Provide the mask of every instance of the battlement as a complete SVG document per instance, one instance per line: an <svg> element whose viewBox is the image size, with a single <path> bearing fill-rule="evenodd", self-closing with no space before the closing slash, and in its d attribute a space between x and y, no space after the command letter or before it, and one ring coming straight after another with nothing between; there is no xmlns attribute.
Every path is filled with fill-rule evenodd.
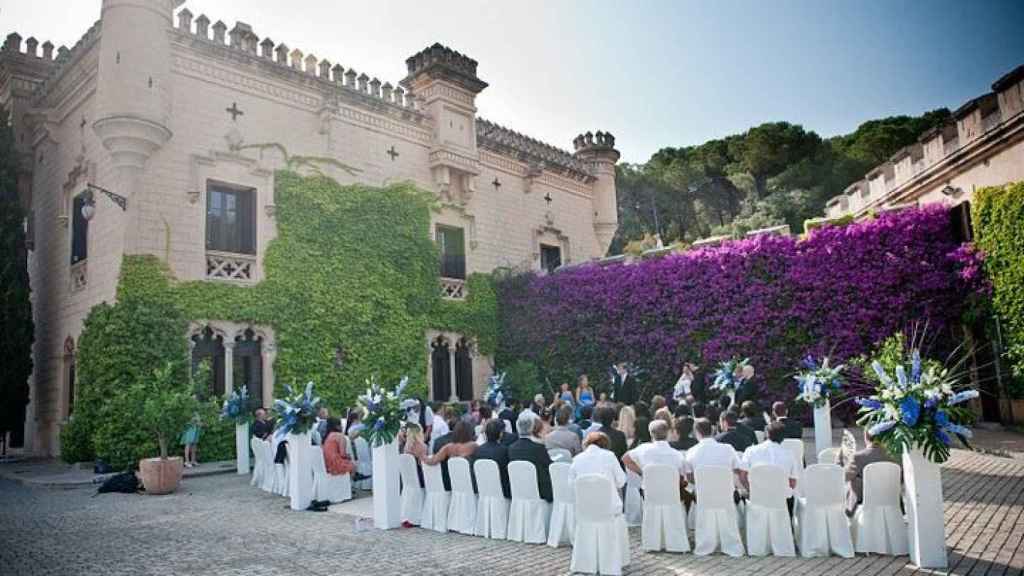
<svg viewBox="0 0 1024 576"><path fill-rule="evenodd" d="M576 137L573 141L574 148L577 153L590 150L613 150L615 145L615 137L610 133L600 131L593 133L588 131Z"/></svg>
<svg viewBox="0 0 1024 576"><path fill-rule="evenodd" d="M382 82L378 79L326 59L319 59L313 54L306 54L298 48L292 49L284 43L277 44L269 37L260 39L249 24L238 22L229 30L226 24L220 19L211 25L208 17L201 13L196 19L188 8L183 8L176 15L176 28L178 32L189 36L204 45L232 51L237 55L246 56L261 63L273 66L280 72L304 79L313 78L339 89L341 93L412 112L419 112L419 102L415 95L398 84L393 85L389 82Z"/></svg>
<svg viewBox="0 0 1024 576"><path fill-rule="evenodd" d="M479 147L512 156L533 166L537 166L585 181L592 181L594 177L583 162L567 151L558 148L481 118L477 118L476 123L477 143Z"/></svg>
<svg viewBox="0 0 1024 576"><path fill-rule="evenodd" d="M17 63L24 70L28 70L40 77L41 81L34 88L32 97L35 102L46 93L47 87L53 83L67 67L68 63L85 51L99 36L101 22L97 21L70 49L63 45L55 49L54 44L48 40L40 44L36 38L30 36L24 43L25 51L22 51L22 36L15 31L7 36L0 51L0 57L9 63Z"/></svg>
<svg viewBox="0 0 1024 576"><path fill-rule="evenodd" d="M485 89L489 85L477 76L477 61L438 43L436 43L413 55L406 60L408 75L401 83L407 87L411 86L414 79L424 75L431 78L443 78L465 88L475 94Z"/></svg>

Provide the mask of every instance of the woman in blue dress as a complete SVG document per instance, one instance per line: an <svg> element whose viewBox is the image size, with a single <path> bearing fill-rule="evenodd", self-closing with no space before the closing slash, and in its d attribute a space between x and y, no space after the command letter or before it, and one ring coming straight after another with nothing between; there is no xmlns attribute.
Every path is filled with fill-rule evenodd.
<svg viewBox="0 0 1024 576"><path fill-rule="evenodd" d="M575 406L576 403L574 395L570 388L569 383L562 383L558 397L562 402L571 406Z"/></svg>
<svg viewBox="0 0 1024 576"><path fill-rule="evenodd" d="M578 420L582 413L582 409L586 406L593 406L595 403L595 396L593 391L590 387L588 378L586 374L580 374L578 381L578 386L576 392L576 416Z"/></svg>

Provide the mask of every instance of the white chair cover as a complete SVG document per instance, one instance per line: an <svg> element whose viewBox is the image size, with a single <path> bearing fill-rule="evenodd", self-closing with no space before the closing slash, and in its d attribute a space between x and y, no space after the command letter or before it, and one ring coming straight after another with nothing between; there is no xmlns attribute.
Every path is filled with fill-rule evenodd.
<svg viewBox="0 0 1024 576"><path fill-rule="evenodd" d="M640 493L640 487L642 483L641 477L632 471L626 470L626 479L624 505L624 515L627 526L632 527L641 525L643 520L643 499Z"/></svg>
<svg viewBox="0 0 1024 576"><path fill-rule="evenodd" d="M259 487L260 489L264 489L265 478L267 477L266 463L267 459L266 451L263 446L264 442L258 438L254 437L250 439L250 446L254 456L254 463L250 485Z"/></svg>
<svg viewBox="0 0 1024 576"><path fill-rule="evenodd" d="M563 462L554 462L549 469L551 478L553 498L552 510L548 534L547 544L552 547L558 547L563 544L572 544L575 530L575 503L573 490L569 482L569 474L570 464Z"/></svg>
<svg viewBox="0 0 1024 576"><path fill-rule="evenodd" d="M348 445L350 449L354 446L354 456L356 460L356 471L367 478L356 482L356 487L361 490L372 490L372 474L373 470L372 459L372 451L366 439L360 436L353 441L350 439ZM353 452L349 451L350 457L352 457Z"/></svg>
<svg viewBox="0 0 1024 576"><path fill-rule="evenodd" d="M288 498L289 494L289 486L288 477L289 471L287 462L283 463L274 463L274 476L272 489L272 493Z"/></svg>
<svg viewBox="0 0 1024 576"><path fill-rule="evenodd" d="M549 456L553 462L562 462L571 463L572 459L572 454L569 450L562 448L554 448L548 450Z"/></svg>
<svg viewBox="0 0 1024 576"><path fill-rule="evenodd" d="M746 508L746 536L747 552L753 556L764 556L770 552L777 556L795 556L795 550L792 524L786 501L786 497L789 479L785 471L780 466L761 464L753 467L749 472L750 493Z"/></svg>
<svg viewBox="0 0 1024 576"><path fill-rule="evenodd" d="M758 443L764 442L764 441L766 437L766 433L763 431L756 430L754 431L756 439Z"/></svg>
<svg viewBox="0 0 1024 576"><path fill-rule="evenodd" d="M839 448L825 448L819 452L817 462L823 464L838 464L839 456L841 452Z"/></svg>
<svg viewBox="0 0 1024 576"><path fill-rule="evenodd" d="M799 472L798 476L796 489L797 495L802 495L803 477L803 471L805 467L805 449L803 440L793 439L788 438L783 440L782 446L787 449L795 460Z"/></svg>
<svg viewBox="0 0 1024 576"><path fill-rule="evenodd" d="M478 460L473 464L478 490L478 497L475 534L482 537L496 539L505 539L507 534L509 511L509 500L504 497L497 463L492 460Z"/></svg>
<svg viewBox="0 0 1024 576"><path fill-rule="evenodd" d="M322 446L311 446L311 460L314 478L313 498L317 500L326 501L333 503L346 501L352 499L352 483L350 474L332 475L327 472Z"/></svg>
<svg viewBox="0 0 1024 576"><path fill-rule="evenodd" d="M653 551L686 552L690 550L683 504L679 492L680 479L679 470L666 465L651 464L643 468L643 482L644 496L643 509L642 542L643 549Z"/></svg>
<svg viewBox="0 0 1024 576"><path fill-rule="evenodd" d="M442 532L448 532L448 513L450 505L450 493L444 490L443 480L440 465L427 466L422 466L425 486L425 497L420 526L424 528Z"/></svg>
<svg viewBox="0 0 1024 576"><path fill-rule="evenodd" d="M448 468L452 491L448 517L448 526L450 530L469 535L474 535L476 526L477 498L474 492L469 461L461 456L448 459Z"/></svg>
<svg viewBox="0 0 1024 576"><path fill-rule="evenodd" d="M415 457L409 454L401 454L399 458L399 468L401 483L401 521L420 526L424 503L424 490L420 485L417 470L417 465Z"/></svg>
<svg viewBox="0 0 1024 576"><path fill-rule="evenodd" d="M612 506L614 487L608 478L600 474L585 474L576 478L574 487L575 495L576 522L575 537L571 560L570 571L606 575L621 575L623 566L629 564L630 556L628 533L622 514Z"/></svg>
<svg viewBox="0 0 1024 576"><path fill-rule="evenodd" d="M700 466L695 471L696 494L695 513L695 538L694 555L708 555L719 549L726 555L736 557L744 555L744 549L739 532L738 515L734 499L733 471L729 468L714 466Z"/></svg>
<svg viewBox="0 0 1024 576"><path fill-rule="evenodd" d="M804 473L804 490L797 516L797 534L801 555L805 557L828 556L830 550L837 555L848 558L853 557L854 552L849 523L844 511L845 501L845 487L842 468L833 464L815 464L807 468Z"/></svg>
<svg viewBox="0 0 1024 576"><path fill-rule="evenodd" d="M901 479L901 469L899 465L891 462L876 462L865 467L863 474L863 502L858 508L853 518L853 532L856 552L889 555L904 555L908 553L908 532L900 507Z"/></svg>
<svg viewBox="0 0 1024 576"><path fill-rule="evenodd" d="M509 464L510 487L512 495L507 537L511 541L531 543L545 543L547 539L547 527L549 522L551 505L540 498L535 466L530 462L522 461L514 461Z"/></svg>

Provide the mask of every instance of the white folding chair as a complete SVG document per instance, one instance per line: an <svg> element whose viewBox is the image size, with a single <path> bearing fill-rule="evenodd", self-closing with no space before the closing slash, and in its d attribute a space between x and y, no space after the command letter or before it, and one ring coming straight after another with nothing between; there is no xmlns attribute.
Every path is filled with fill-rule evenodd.
<svg viewBox="0 0 1024 576"><path fill-rule="evenodd" d="M541 544L546 542L551 505L540 498L536 470L532 462L522 461L514 461L509 463L509 471L511 494L511 502L507 538L512 541Z"/></svg>
<svg viewBox="0 0 1024 576"><path fill-rule="evenodd" d="M424 503L424 489L420 485L417 470L417 463L415 457L409 454L401 454L399 458L399 468L401 483L401 521L420 526Z"/></svg>
<svg viewBox="0 0 1024 576"><path fill-rule="evenodd" d="M326 468L322 446L311 446L311 460L313 469L314 481L313 497L317 500L332 502L341 502L352 499L352 486L350 474L334 475L329 474Z"/></svg>
<svg viewBox="0 0 1024 576"><path fill-rule="evenodd" d="M250 446L254 456L254 463L250 485L263 489L265 479L267 475L266 468L266 462L267 456L266 451L263 446L263 441L258 438L254 437L250 439Z"/></svg>
<svg viewBox="0 0 1024 576"><path fill-rule="evenodd" d="M746 542L748 555L763 556L771 553L777 556L795 556L795 551L792 524L786 501L789 478L780 466L761 464L752 467L749 472L750 493L746 508Z"/></svg>
<svg viewBox="0 0 1024 576"><path fill-rule="evenodd" d="M478 491L475 535L487 538L505 539L507 535L509 508L509 500L504 497L497 461L489 460L476 460L473 465Z"/></svg>
<svg viewBox="0 0 1024 576"><path fill-rule="evenodd" d="M448 516L448 526L450 530L469 535L474 535L476 526L477 498L474 492L469 461L461 456L448 459L449 476L452 490Z"/></svg>
<svg viewBox="0 0 1024 576"><path fill-rule="evenodd" d="M356 488L363 490L372 490L372 475L373 471L372 458L372 452L366 439L360 436L353 441L349 441L350 449L354 444L354 454L356 461L356 471L367 478L356 482ZM351 458L353 452L349 452Z"/></svg>
<svg viewBox="0 0 1024 576"><path fill-rule="evenodd" d="M644 550L655 551L666 550L670 552L688 552L690 548L683 505L681 501L679 489L680 477L678 469L665 465L652 464L644 467L643 476L644 499L643 506L642 543Z"/></svg>
<svg viewBox="0 0 1024 576"><path fill-rule="evenodd" d="M849 523L844 511L845 501L845 487L842 468L833 464L816 464L808 467L804 472L804 489L797 515L797 537L802 557L828 556L830 552L846 558L853 557L854 553Z"/></svg>
<svg viewBox="0 0 1024 576"><path fill-rule="evenodd" d="M822 464L839 464L840 448L825 448L819 452L817 463Z"/></svg>
<svg viewBox="0 0 1024 576"><path fill-rule="evenodd" d="M450 505L450 492L445 492L440 464L430 466L426 465L422 466L426 491L420 526L424 528L442 532L448 532L448 513Z"/></svg>
<svg viewBox="0 0 1024 576"><path fill-rule="evenodd" d="M562 462L571 463L572 459L572 454L569 450L562 448L553 448L548 450L549 456L552 462Z"/></svg>
<svg viewBox="0 0 1024 576"><path fill-rule="evenodd" d="M639 475L627 469L626 474L626 482L624 494L624 519L628 527L641 526L643 519L643 499L640 493L640 489L642 481Z"/></svg>
<svg viewBox="0 0 1024 576"><path fill-rule="evenodd" d="M898 556L908 554L908 532L900 507L901 479L901 469L899 465L891 462L876 462L865 467L863 473L863 502L857 509L852 520L855 551L861 553L871 553Z"/></svg>
<svg viewBox="0 0 1024 576"><path fill-rule="evenodd" d="M575 502L573 492L569 482L569 474L570 464L563 462L554 462L549 469L552 485L553 502L547 542L550 547L559 547L563 543L572 545L575 526Z"/></svg>
<svg viewBox="0 0 1024 576"><path fill-rule="evenodd" d="M695 512L695 539L694 554L703 556L710 554L720 549L722 553L734 557L743 556L744 550L739 531L738 514L734 499L733 471L729 468L716 466L699 466L695 472L696 495Z"/></svg>
<svg viewBox="0 0 1024 576"><path fill-rule="evenodd" d="M630 556L628 533L622 514L613 504L615 487L606 476L599 474L585 474L576 478L573 488L575 493L576 527L570 568L571 572L611 575L621 575L623 567L629 564Z"/></svg>

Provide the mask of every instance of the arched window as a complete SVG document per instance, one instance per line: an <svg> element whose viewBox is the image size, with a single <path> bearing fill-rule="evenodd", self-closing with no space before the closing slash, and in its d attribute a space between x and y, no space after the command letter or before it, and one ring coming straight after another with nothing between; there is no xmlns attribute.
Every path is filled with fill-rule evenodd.
<svg viewBox="0 0 1024 576"><path fill-rule="evenodd" d="M432 389L432 396L434 400L441 401L448 401L451 396L451 362L450 347L448 341L443 336L439 336L431 343Z"/></svg>
<svg viewBox="0 0 1024 576"><path fill-rule="evenodd" d="M233 364L232 385L236 390L241 386L247 387L251 398L261 402L263 395L262 339L251 329L247 329L235 338L236 343L233 353Z"/></svg>
<svg viewBox="0 0 1024 576"><path fill-rule="evenodd" d="M471 352L472 350L472 344L464 337L457 340L455 352L455 369L456 391L459 401L471 401L473 398L473 368Z"/></svg>
<svg viewBox="0 0 1024 576"><path fill-rule="evenodd" d="M224 370L225 362L225 351L223 337L215 332L208 326L199 333L192 336L193 345L192 356L193 370L196 370L203 361L209 361L211 370L208 392L214 395L223 395L225 388Z"/></svg>

